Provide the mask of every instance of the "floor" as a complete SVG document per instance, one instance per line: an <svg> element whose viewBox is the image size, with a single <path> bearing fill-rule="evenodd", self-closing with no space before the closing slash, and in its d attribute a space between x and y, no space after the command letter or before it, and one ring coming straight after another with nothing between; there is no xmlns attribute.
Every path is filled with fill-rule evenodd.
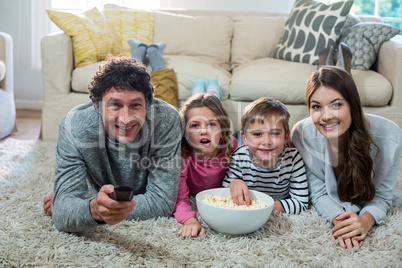
<svg viewBox="0 0 402 268"><path fill-rule="evenodd" d="M9 136L4 139L0 140L0 143L5 141L6 139L11 138L22 140L29 140L38 139L40 134L41 120L41 110L16 110L16 128L18 129Z"/></svg>

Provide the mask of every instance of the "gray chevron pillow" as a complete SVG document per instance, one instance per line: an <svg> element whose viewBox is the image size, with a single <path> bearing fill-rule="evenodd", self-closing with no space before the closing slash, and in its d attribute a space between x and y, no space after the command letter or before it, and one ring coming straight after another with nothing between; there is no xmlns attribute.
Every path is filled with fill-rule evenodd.
<svg viewBox="0 0 402 268"><path fill-rule="evenodd" d="M294 5L291 13L285 25L281 38L272 56L273 58L282 59L295 62L300 62L312 64L318 64L319 60L318 53L329 45L334 45L339 36L343 26L349 13L350 9L353 4L353 0L336 2L328 5L323 3L317 2L310 0L297 0Z"/></svg>
<svg viewBox="0 0 402 268"><path fill-rule="evenodd" d="M387 24L372 22L361 22L351 27L347 28L342 32L341 41L348 45L353 55L351 64L351 68L361 70L369 70L376 60L381 46L383 43L401 32L401 30L397 28Z"/></svg>

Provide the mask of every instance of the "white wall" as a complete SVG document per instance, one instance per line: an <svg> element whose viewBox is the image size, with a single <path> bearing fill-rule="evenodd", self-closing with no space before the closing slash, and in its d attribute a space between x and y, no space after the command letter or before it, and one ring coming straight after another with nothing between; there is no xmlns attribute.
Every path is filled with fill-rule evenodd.
<svg viewBox="0 0 402 268"><path fill-rule="evenodd" d="M0 31L5 32L11 35L13 40L14 72L14 96L17 109L41 109L43 103L42 78L40 69L33 70L31 57L32 57L31 49L32 45L31 40L31 1L27 0L0 0Z"/></svg>
<svg viewBox="0 0 402 268"><path fill-rule="evenodd" d="M12 36L14 45L14 88L15 100L17 109L41 109L43 105L43 95L41 69L33 69L32 56L31 23L31 1L27 0L0 0L0 31L7 32ZM290 13L293 4L295 0L196 0L161 0L161 8L177 8L207 10L214 10L237 11ZM45 0L32 0L33 3ZM42 16L47 16L44 11Z"/></svg>

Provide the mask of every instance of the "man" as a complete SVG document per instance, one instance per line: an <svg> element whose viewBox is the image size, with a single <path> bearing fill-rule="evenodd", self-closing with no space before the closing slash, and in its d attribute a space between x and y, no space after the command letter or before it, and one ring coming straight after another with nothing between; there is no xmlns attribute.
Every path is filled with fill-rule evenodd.
<svg viewBox="0 0 402 268"><path fill-rule="evenodd" d="M116 224L126 219L145 219L171 215L175 206L180 176L180 123L177 111L170 105L158 99L153 99L154 89L150 81L150 76L145 66L133 58L123 57L119 58L110 58L100 67L89 83L90 97L92 101L75 108L64 117L59 128L59 137L56 150L56 163L53 205L53 220L57 229L68 232L78 232L90 229L104 223L111 225ZM111 197L115 185L126 185L134 188L134 198L130 201L115 201ZM51 195L45 199L45 210L51 210L47 213L52 214Z"/></svg>

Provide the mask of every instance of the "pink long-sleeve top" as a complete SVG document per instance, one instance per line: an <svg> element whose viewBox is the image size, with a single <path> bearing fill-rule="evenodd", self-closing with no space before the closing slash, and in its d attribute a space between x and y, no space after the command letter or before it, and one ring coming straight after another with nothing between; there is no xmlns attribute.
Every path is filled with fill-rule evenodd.
<svg viewBox="0 0 402 268"><path fill-rule="evenodd" d="M189 195L194 196L198 193L204 190L214 188L218 188L222 186L222 182L225 176L227 169L227 161L224 155L225 148L219 155L211 159L206 160L198 159L193 153L189 158L182 157L181 168L181 176L177 200L174 215L179 223L183 223L188 219L196 216L196 213L194 212L189 204ZM232 152L239 146L236 138L231 138L233 146Z"/></svg>

